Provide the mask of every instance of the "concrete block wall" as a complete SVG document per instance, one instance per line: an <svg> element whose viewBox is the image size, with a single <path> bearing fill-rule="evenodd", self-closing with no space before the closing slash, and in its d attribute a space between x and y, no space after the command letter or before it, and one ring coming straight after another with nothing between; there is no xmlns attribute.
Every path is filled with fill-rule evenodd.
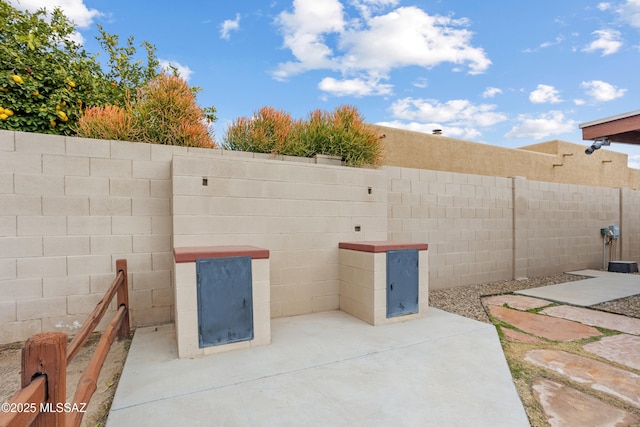
<svg viewBox="0 0 640 427"><path fill-rule="evenodd" d="M339 309L339 268L338 245L339 241L370 240L387 240L387 175L381 170L349 168L233 155L229 152L211 151L211 157L194 157L175 155L173 159L173 227L175 247L225 245L252 245L270 250L271 318Z"/></svg>
<svg viewBox="0 0 640 427"><path fill-rule="evenodd" d="M429 277L431 290L478 283L512 278L513 223L512 206L512 181L507 178L393 167L383 167L387 174L389 193L388 198L389 240L417 242L427 242L429 246Z"/></svg>
<svg viewBox="0 0 640 427"><path fill-rule="evenodd" d="M620 225L620 189L532 181L516 177L514 181L514 224L515 230L514 277L532 277L586 268L602 268L602 237L599 229L613 225ZM633 240L637 241L637 235Z"/></svg>
<svg viewBox="0 0 640 427"><path fill-rule="evenodd" d="M621 235L619 250L621 260L640 261L640 239L637 237L640 236L640 191L627 188L620 188L620 197L621 219L620 221Z"/></svg>
<svg viewBox="0 0 640 427"><path fill-rule="evenodd" d="M247 153L0 131L0 342L20 341L40 331L63 331L73 334L113 280L116 258L128 259L133 326L173 322L173 246L247 244L268 248L271 252L271 317L278 317L339 308L338 241L390 240L429 243L429 283L433 289L602 266L602 241L598 230L611 224L620 225L622 236L617 249L622 259L640 262L640 190L596 187L387 166L376 170L311 164L314 160Z"/></svg>
<svg viewBox="0 0 640 427"><path fill-rule="evenodd" d="M122 257L128 260L132 322L136 325L162 323L172 321L173 291L171 287L172 243L170 164L174 147L116 141L107 141L6 131L0 131L0 342L19 341L41 331L60 331L73 334L95 306L115 277L115 260Z"/></svg>

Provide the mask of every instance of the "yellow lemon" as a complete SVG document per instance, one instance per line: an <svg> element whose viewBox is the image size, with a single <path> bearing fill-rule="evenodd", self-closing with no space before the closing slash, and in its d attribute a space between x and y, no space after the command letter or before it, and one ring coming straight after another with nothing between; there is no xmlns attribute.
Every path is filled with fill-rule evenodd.
<svg viewBox="0 0 640 427"><path fill-rule="evenodd" d="M50 120L50 125L51 127L55 127L56 125L56 121L54 120Z"/></svg>
<svg viewBox="0 0 640 427"><path fill-rule="evenodd" d="M8 118L8 115L3 113L1 114L0 115L0 119L4 121L5 120Z"/></svg>
<svg viewBox="0 0 640 427"><path fill-rule="evenodd" d="M14 112L10 109L4 109L4 114L5 114L9 117L13 116Z"/></svg>
<svg viewBox="0 0 640 427"><path fill-rule="evenodd" d="M3 114L4 112L4 108L0 107L0 114Z"/></svg>
<svg viewBox="0 0 640 427"><path fill-rule="evenodd" d="M69 119L64 111L57 111L57 114L63 122L65 122Z"/></svg>
<svg viewBox="0 0 640 427"><path fill-rule="evenodd" d="M68 80L68 84L71 88L75 88L76 86L75 82L71 81L73 80Z"/></svg>
<svg viewBox="0 0 640 427"><path fill-rule="evenodd" d="M24 83L22 78L18 75L12 75L12 78L14 82L18 84L22 84Z"/></svg>

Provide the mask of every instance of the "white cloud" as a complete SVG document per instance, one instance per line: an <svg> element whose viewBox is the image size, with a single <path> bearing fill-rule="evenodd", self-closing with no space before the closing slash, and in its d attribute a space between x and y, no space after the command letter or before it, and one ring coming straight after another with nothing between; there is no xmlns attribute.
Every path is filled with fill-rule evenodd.
<svg viewBox="0 0 640 427"><path fill-rule="evenodd" d="M83 0L9 0L9 3L14 7L20 10L26 10L33 12L46 7L47 11L50 12L56 7L61 9L66 17L75 24L78 28L88 28L93 24L94 18L101 16L103 14L96 9L90 9L85 5Z"/></svg>
<svg viewBox="0 0 640 427"><path fill-rule="evenodd" d="M609 84L609 83L597 80L590 81L581 83L581 87L585 90L586 94L596 101L605 102L613 100L620 97L624 96L626 89L619 89L613 85Z"/></svg>
<svg viewBox="0 0 640 427"><path fill-rule="evenodd" d="M468 140L476 140L482 136L481 132L474 128L469 128L453 126L442 126L441 124L433 123L403 122L396 120L388 122L376 122L377 125L418 132L431 134L436 129L441 129L443 136Z"/></svg>
<svg viewBox="0 0 640 427"><path fill-rule="evenodd" d="M413 86L419 88L424 88L428 87L429 83L428 79L426 78L420 77L422 78L418 78L414 83L413 81Z"/></svg>
<svg viewBox="0 0 640 427"><path fill-rule="evenodd" d="M240 26L240 21L241 17L238 12L234 20L225 20L220 26L220 38L227 40L230 40L230 31L238 31Z"/></svg>
<svg viewBox="0 0 640 427"><path fill-rule="evenodd" d="M573 120L569 120L565 118L563 113L559 111L548 111L550 112L541 114L536 117L531 115L523 114L518 116L518 124L513 127L505 136L507 138L531 138L537 140L553 136L572 132L576 130L578 124Z"/></svg>
<svg viewBox="0 0 640 427"><path fill-rule="evenodd" d="M532 91L529 96L529 100L533 103L559 103L563 101L559 96L559 92L555 87L548 85L538 84L536 90Z"/></svg>
<svg viewBox="0 0 640 427"><path fill-rule="evenodd" d="M640 169L640 155L630 155L628 158L628 167L636 169Z"/></svg>
<svg viewBox="0 0 640 427"><path fill-rule="evenodd" d="M431 16L418 7L399 7L385 14L383 10L397 5L398 0L355 0L351 3L357 10L358 17L347 20L343 4L338 0L319 0L315 1L293 0L293 11L282 12L275 21L283 35L284 47L290 50L295 60L280 63L273 73L274 78L281 80L311 70L328 70L341 72L343 81L353 81L355 77L367 76L363 80L368 81L389 73L392 69L409 66L434 67L443 63L450 63L459 68L465 66L470 74L479 74L485 71L491 63L483 49L475 47L471 44L473 33L466 28L469 24L467 20L441 16ZM374 94L387 93L374 90Z"/></svg>
<svg viewBox="0 0 640 427"><path fill-rule="evenodd" d="M610 9L611 8L611 4L607 2L602 2L598 4L597 7L600 11L605 11Z"/></svg>
<svg viewBox="0 0 640 427"><path fill-rule="evenodd" d="M403 98L393 103L391 108L393 117L400 120L392 122L394 127L399 127L412 130L430 131L436 128L445 129L444 135L469 139L478 139L481 135L480 128L489 127L506 120L508 116L494 111L497 106L489 104L474 105L470 100L452 100L442 103L436 100L425 99Z"/></svg>
<svg viewBox="0 0 640 427"><path fill-rule="evenodd" d="M555 37L554 41L543 42L540 46L540 48L547 48L556 45L558 45L564 42L565 38L563 35L562 35Z"/></svg>
<svg viewBox="0 0 640 427"><path fill-rule="evenodd" d="M582 50L586 52L594 52L600 50L602 51L602 56L610 55L617 52L622 47L621 35L619 31L610 29L595 30L592 34L598 38Z"/></svg>
<svg viewBox="0 0 640 427"><path fill-rule="evenodd" d="M353 0L352 3L360 13L365 20L369 20L373 13L381 11L388 7L396 6L398 4L398 0Z"/></svg>
<svg viewBox="0 0 640 427"><path fill-rule="evenodd" d="M346 96L350 95L360 97L370 95L387 95L392 93L393 85L387 84L381 84L378 79L374 79L364 80L360 78L337 80L331 77L325 77L318 85L319 89L337 96Z"/></svg>
<svg viewBox="0 0 640 427"><path fill-rule="evenodd" d="M342 35L339 45L346 53L341 62L348 69L372 69L386 72L394 68L409 66L419 66L430 68L446 62L458 65L468 65L470 74L484 73L491 63L483 49L474 47L470 44L472 33L465 28L469 24L465 19L456 20L449 17L431 16L418 7L401 7L385 15L376 16L367 21L367 29L349 29Z"/></svg>
<svg viewBox="0 0 640 427"><path fill-rule="evenodd" d="M294 13L282 12L275 21L280 27L284 37L284 47L290 49L297 61L281 63L273 75L277 80L285 80L289 77L312 69L332 69L336 68L335 62L331 59L333 52L325 43L325 34L341 33L345 25L343 18L343 6L338 0L317 0L312 2L303 0L293 0Z"/></svg>
<svg viewBox="0 0 640 427"><path fill-rule="evenodd" d="M160 59L159 61L161 70L166 73L172 74L173 72L172 68L175 68L179 76L183 78L183 79L188 82L193 72L189 67L181 64L175 61Z"/></svg>
<svg viewBox="0 0 640 427"><path fill-rule="evenodd" d="M487 87L483 94L482 93L483 98L492 98L499 94L501 94L504 92L500 89L495 87Z"/></svg>
<svg viewBox="0 0 640 427"><path fill-rule="evenodd" d="M630 25L637 28L640 28L640 0L627 0L616 10L622 19Z"/></svg>

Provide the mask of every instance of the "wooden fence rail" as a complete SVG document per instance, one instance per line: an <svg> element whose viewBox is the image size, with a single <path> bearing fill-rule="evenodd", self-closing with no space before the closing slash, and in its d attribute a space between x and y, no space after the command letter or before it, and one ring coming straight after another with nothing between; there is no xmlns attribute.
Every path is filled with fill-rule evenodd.
<svg viewBox="0 0 640 427"><path fill-rule="evenodd" d="M59 332L47 332L34 335L26 342L22 352L22 389L15 393L10 402L4 404L0 416L0 427L23 427L32 425L38 427L76 427L80 425L85 410L96 389L97 380L104 361L115 338L126 339L130 334L127 263L125 259L116 260L116 276L110 287L84 323L72 341L67 345L67 335ZM84 373L78 382L73 402L66 402L66 368L84 345L102 319L112 300L117 295L118 309L104 332Z"/></svg>

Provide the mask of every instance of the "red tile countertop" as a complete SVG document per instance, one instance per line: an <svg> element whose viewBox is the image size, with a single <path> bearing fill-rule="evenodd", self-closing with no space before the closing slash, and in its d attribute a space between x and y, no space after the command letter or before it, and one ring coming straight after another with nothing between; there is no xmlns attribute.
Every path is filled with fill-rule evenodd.
<svg viewBox="0 0 640 427"><path fill-rule="evenodd" d="M385 252L389 250L400 250L409 249L428 250L428 244L424 243L399 242L389 241L361 241L359 242L339 242L339 248L374 253Z"/></svg>
<svg viewBox="0 0 640 427"><path fill-rule="evenodd" d="M174 255L176 263L195 262L196 259L209 258L222 258L229 257L250 256L254 259L269 259L269 250L257 247L246 245L233 245L231 246L208 246L180 247L174 248Z"/></svg>

